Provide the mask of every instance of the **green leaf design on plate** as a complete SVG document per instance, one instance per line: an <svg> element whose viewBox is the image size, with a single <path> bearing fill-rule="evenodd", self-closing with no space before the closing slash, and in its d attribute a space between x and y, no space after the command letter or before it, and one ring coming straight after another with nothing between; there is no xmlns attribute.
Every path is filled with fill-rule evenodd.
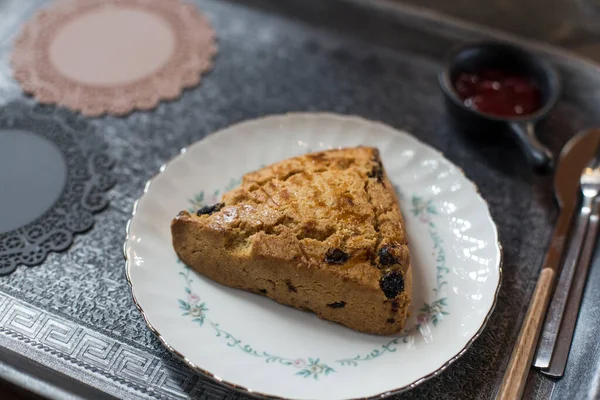
<svg viewBox="0 0 600 400"><path fill-rule="evenodd" d="M435 328L449 313L447 309L447 297L441 296L444 286L448 284L444 277L450 272L446 265L446 256L443 239L437 230L436 223L431 219L439 214L432 200L425 200L421 197L413 195L411 201L413 215L428 228L429 234L435 254L437 276L437 285L433 290L436 298L430 303L426 303L418 310L417 325L413 328L404 332L377 348L366 354L332 361L343 367L356 367L363 362L377 359L387 354L395 352L400 344L409 344L413 336L426 324L431 323ZM265 351L257 350L221 327L218 323L208 318L208 309L205 302L200 302L200 296L193 291L189 267L184 264L178 259L178 263L183 264L183 272L178 273L185 281L184 291L187 296L186 300L178 299L179 308L183 311L182 316L191 317L191 322L195 323L202 327L207 324L215 331L215 337L221 338L227 347L235 348L250 356L264 359L265 363L300 369L293 375L316 380L337 371L326 363L322 362L320 357L292 358L275 355ZM188 201L196 208L192 212L205 205L206 200L203 190ZM241 180L232 178L224 188L224 192L228 191L240 184ZM211 199L211 204L221 190L215 190ZM397 187L397 192L404 196Z"/></svg>

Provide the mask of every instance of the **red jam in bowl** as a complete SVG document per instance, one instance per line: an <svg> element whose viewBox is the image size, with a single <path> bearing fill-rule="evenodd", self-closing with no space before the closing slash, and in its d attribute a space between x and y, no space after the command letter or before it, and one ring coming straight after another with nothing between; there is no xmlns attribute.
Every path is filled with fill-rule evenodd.
<svg viewBox="0 0 600 400"><path fill-rule="evenodd" d="M498 70L488 69L475 74L469 73L461 73L455 81L455 89L466 106L482 113L503 117L525 116L533 113L540 108L540 92L536 84L526 77Z"/></svg>

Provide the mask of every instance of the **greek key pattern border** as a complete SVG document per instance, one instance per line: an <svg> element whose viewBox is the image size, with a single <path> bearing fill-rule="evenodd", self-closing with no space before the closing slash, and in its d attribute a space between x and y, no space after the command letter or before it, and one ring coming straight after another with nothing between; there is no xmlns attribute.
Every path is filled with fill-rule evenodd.
<svg viewBox="0 0 600 400"><path fill-rule="evenodd" d="M85 370L90 373L151 398L168 399L207 398L212 394L222 398L227 393L226 389L208 384L193 371L184 366L167 365L159 358L87 328L33 306L4 293L0 293L0 334L25 343L30 348L40 351Z"/></svg>

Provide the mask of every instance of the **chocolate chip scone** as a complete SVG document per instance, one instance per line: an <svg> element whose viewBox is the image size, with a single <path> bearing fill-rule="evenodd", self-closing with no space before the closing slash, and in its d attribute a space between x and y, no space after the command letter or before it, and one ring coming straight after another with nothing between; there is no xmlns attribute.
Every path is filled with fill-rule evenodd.
<svg viewBox="0 0 600 400"><path fill-rule="evenodd" d="M283 304L311 311L324 319L337 322L358 331L377 334L391 334L403 329L411 299L412 279L408 243L402 216L394 190L387 177L377 149L368 147L359 147L313 153L279 162L243 176L241 186L225 194L221 203L202 208L195 215L183 210L171 224L174 249L182 261L200 273L224 285L258 293Z"/></svg>

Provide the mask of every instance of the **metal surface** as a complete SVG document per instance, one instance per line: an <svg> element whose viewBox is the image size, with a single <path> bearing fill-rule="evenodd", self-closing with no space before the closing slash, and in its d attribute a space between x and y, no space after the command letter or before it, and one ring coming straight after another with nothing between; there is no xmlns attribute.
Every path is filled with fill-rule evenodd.
<svg viewBox="0 0 600 400"><path fill-rule="evenodd" d="M534 362L535 367L545 369L550 365L573 280L587 231L593 203L600 191L600 161L598 151L587 158L581 156L583 146L589 146L589 140L575 138L573 146L566 146L566 151L575 153L570 159L571 163L563 165L573 174L569 176L557 176L555 180L556 190L559 196L568 197L570 202L581 200L578 213L569 240L569 244L564 261L560 269L560 275L549 306L540 336L538 347ZM582 170L579 181L580 185L576 192L565 190L565 186L576 180L574 175L578 170ZM591 131L588 135L597 140L596 131ZM584 168L580 168L583 161L592 158ZM567 232L560 238L563 242ZM600 149L596 144L595 149Z"/></svg>
<svg viewBox="0 0 600 400"><path fill-rule="evenodd" d="M145 182L182 148L231 123L263 115L292 111L328 111L360 115L407 131L445 153L478 186L497 222L504 249L504 279L496 311L475 345L441 375L396 398L490 399L500 382L556 219L551 178L532 174L514 143L485 135L468 136L449 123L436 78L448 48L464 40L496 38L514 40L507 36L382 2L301 0L196 0L197 4L208 16L217 33L219 49L214 68L199 87L188 90L177 100L161 104L152 112L139 112L125 118L104 117L92 120L117 162L114 170L119 181L109 194L111 204L90 232L78 237L68 252L50 255L43 265L33 268L20 268L8 277L0 278L0 345L51 369L121 399L236 399L245 397L203 379L168 353L146 326L136 309L127 286L121 250L127 220L135 199L141 195ZM600 72L596 66L550 48L520 41L556 66L564 82L564 94L547 121L539 126L539 136L556 155L573 133L600 124ZM558 384L533 374L527 398L547 398L554 389L555 396L571 393L594 393L595 362L600 350L594 348L600 312L589 299L599 302L600 292L588 284L582 303L583 325L576 328L572 353L573 365ZM20 25L47 1L0 0L0 105L16 100L32 106L33 101L23 96L8 67L11 42ZM33 371L23 385L43 387L44 379ZM600 272L592 266L589 280L600 279Z"/></svg>
<svg viewBox="0 0 600 400"><path fill-rule="evenodd" d="M560 377L564 374L574 333L575 326L578 318L582 295L587 281L588 271L597 241L598 231L600 224L600 199L595 199L591 213L589 222L582 248L582 252L575 271L575 278L565 306L565 313L563 317L549 367L541 373L553 377Z"/></svg>
<svg viewBox="0 0 600 400"><path fill-rule="evenodd" d="M31 395L36 395L58 400L82 400L86 399L103 400L116 400L116 398L82 383L66 375L58 373L52 369L39 364L6 348L0 347L0 358L3 362L0 365L0 374L7 381L12 383L29 389L32 391ZM24 392L20 396L27 396Z"/></svg>
<svg viewBox="0 0 600 400"><path fill-rule="evenodd" d="M469 21L475 21L480 24L559 46L563 46L595 60L600 61L600 11L600 3L596 0L490 0L485 2L485 7L481 6L481 2L477 0L457 0L450 2L446 0L398 0L400 1L435 10L440 13ZM534 13L536 18L530 18Z"/></svg>

